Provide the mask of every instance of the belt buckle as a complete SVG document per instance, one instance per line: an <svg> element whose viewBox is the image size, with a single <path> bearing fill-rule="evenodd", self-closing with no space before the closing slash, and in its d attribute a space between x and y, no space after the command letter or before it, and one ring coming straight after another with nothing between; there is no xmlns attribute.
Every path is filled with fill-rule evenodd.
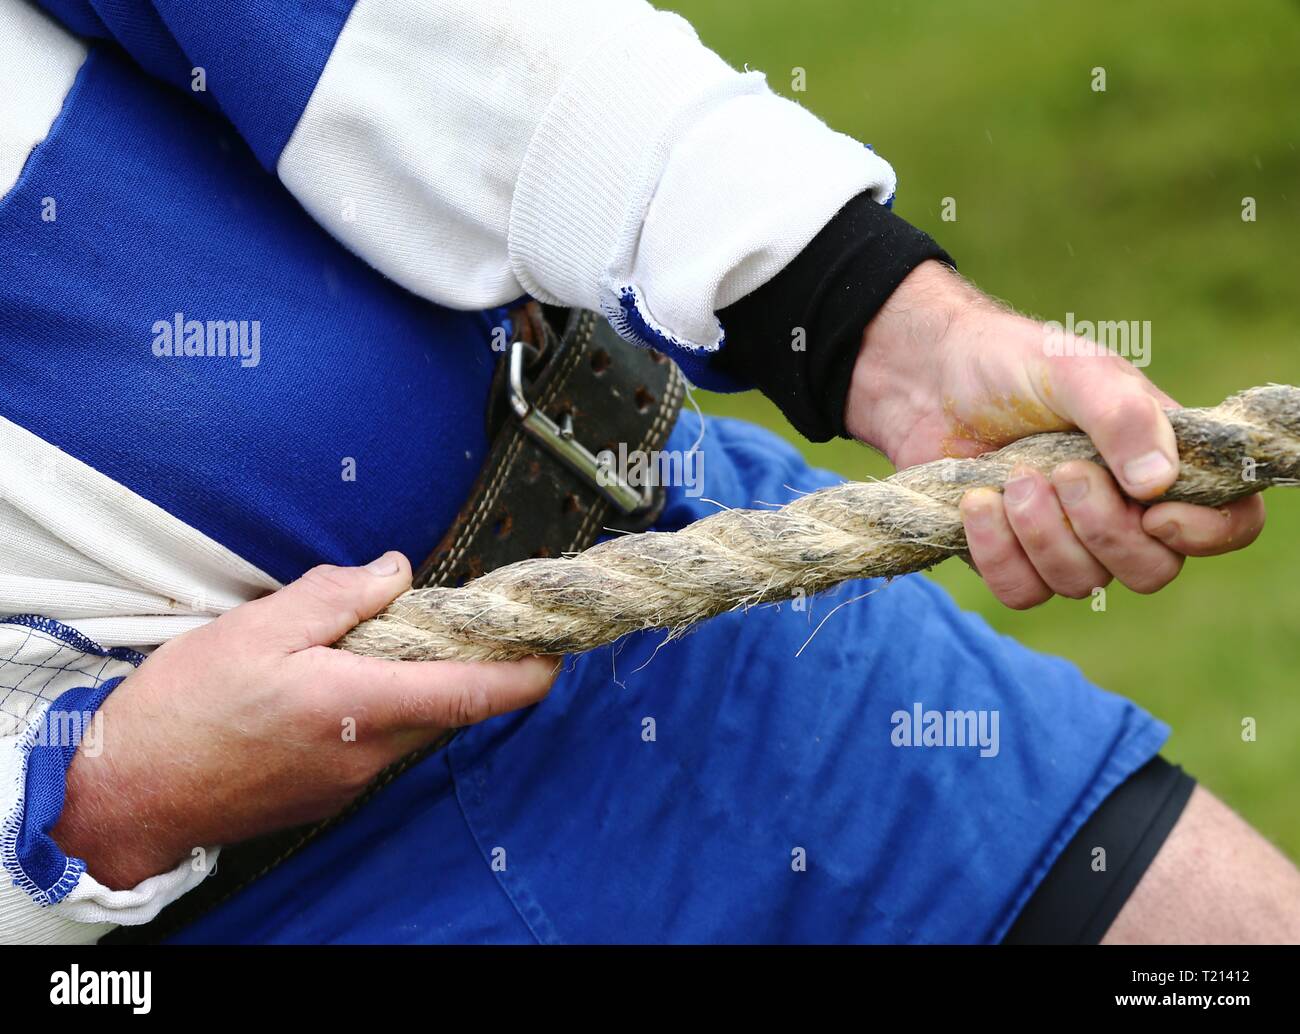
<svg viewBox="0 0 1300 1034"><path fill-rule="evenodd" d="M589 484L615 507L626 515L633 515L652 507L655 502L653 490L647 486L636 487L615 473L575 438L572 415L566 415L564 425L558 425L527 398L524 382L525 341L515 340L512 344L509 359L509 401L514 412L526 432L553 455Z"/></svg>

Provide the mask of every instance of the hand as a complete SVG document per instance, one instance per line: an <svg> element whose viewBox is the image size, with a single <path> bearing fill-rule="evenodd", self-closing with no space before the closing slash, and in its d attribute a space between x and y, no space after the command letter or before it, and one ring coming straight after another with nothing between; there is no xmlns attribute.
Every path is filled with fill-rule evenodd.
<svg viewBox="0 0 1300 1034"><path fill-rule="evenodd" d="M899 468L944 457L969 457L1033 433L1078 428L1089 435L1115 476L1095 463L1065 463L1048 478L1027 469L1015 471L1002 492L979 488L965 494L961 510L973 563L995 595L1009 607L1025 610L1057 594L1082 599L1114 577L1138 593L1154 592L1175 578L1186 556L1208 556L1242 548L1259 536L1265 517L1263 501L1256 495L1219 509L1169 502L1144 507L1133 501L1157 497L1176 481L1178 456L1174 434L1163 409L1178 406L1125 359L1112 355L1049 355L1047 329L987 298L941 263L927 261L909 275L866 329L847 400L846 423L853 436L880 449Z"/></svg>
<svg viewBox="0 0 1300 1034"><path fill-rule="evenodd" d="M534 703L545 696L559 667L554 659L532 658L510 663L404 662L361 657L327 647L344 633L376 613L411 584L411 570L402 554L389 553L365 568L319 567L272 595L236 608L209 624L163 645L119 685L103 704L104 750L94 758L78 753L69 769L65 807L52 836L68 854L86 859L90 873L112 889L128 888L177 864L198 846L229 843L336 814L387 765L451 729Z"/></svg>

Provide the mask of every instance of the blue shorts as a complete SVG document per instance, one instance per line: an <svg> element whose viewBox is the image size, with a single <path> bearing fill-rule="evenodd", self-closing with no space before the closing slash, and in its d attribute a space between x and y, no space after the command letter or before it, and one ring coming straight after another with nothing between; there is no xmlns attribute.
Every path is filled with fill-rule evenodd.
<svg viewBox="0 0 1300 1034"><path fill-rule="evenodd" d="M1072 664L1030 652L960 609L924 575L882 583L855 583L800 607L795 602L721 616L675 642L647 633L572 660L544 703L464 730L448 749L421 761L345 822L172 939L188 942L997 942L1070 839L1108 794L1157 752L1169 730L1130 702L1091 686ZM836 481L774 435L743 422L710 419L703 440L705 500L672 488L660 528L674 529L725 506L775 502ZM699 419L685 413L667 447L686 450L698 436ZM816 625L834 606L871 592L835 613L797 657Z"/></svg>

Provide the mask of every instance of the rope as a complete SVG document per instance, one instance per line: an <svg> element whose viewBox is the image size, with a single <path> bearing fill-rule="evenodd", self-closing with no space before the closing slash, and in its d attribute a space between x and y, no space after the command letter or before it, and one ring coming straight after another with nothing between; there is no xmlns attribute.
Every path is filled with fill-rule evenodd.
<svg viewBox="0 0 1300 1034"><path fill-rule="evenodd" d="M727 510L698 521L677 532L651 532L610 539L569 558L524 560L495 570L462 587L415 589L400 596L382 614L357 626L335 645L356 653L396 659L504 660L528 655L584 652L639 630L662 629L677 637L695 623L726 611L817 593L850 579L897 576L930 567L967 549L957 505L964 492L981 485L999 490L1017 464L1046 473L1070 459L1101 461L1090 440L1080 432L1039 433L977 458L941 460L909 468L883 480L838 485L805 495L776 510ZM1300 388L1272 385L1246 390L1214 408L1170 410L1181 459L1178 481L1160 499L1218 507L1268 487L1300 482Z"/></svg>

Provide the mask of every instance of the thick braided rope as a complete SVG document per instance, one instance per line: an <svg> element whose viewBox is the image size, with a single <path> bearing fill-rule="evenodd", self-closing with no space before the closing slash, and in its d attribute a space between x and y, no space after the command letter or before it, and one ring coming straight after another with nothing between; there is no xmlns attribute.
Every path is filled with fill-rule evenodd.
<svg viewBox="0 0 1300 1034"><path fill-rule="evenodd" d="M910 468L881 481L842 484L805 495L776 510L725 510L672 533L645 533L608 540L570 558L525 560L490 572L463 587L413 590L396 599L383 613L350 632L335 645L360 654L399 659L514 659L525 655L583 652L642 629L666 629L674 635L720 612L822 591L849 579L900 575L929 567L967 549L957 505L963 493L979 485L999 489L1017 464L1047 472L1072 459L1100 460L1088 437L1072 432L1036 434L976 459L942 460ZM1181 458L1179 479L1161 499L1220 506L1270 486L1300 481L1300 388L1275 385L1246 390L1214 408L1170 411Z"/></svg>

